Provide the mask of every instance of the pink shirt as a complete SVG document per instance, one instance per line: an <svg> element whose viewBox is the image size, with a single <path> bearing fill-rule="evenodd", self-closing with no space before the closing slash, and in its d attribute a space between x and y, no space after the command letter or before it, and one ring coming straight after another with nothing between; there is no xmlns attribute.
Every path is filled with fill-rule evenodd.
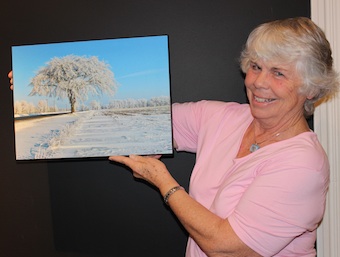
<svg viewBox="0 0 340 257"><path fill-rule="evenodd" d="M306 132L292 138L271 144L260 149L253 153L241 158L236 158L244 134L253 119L250 113L249 105L245 104L219 102L215 101L202 101L195 103L173 104L173 128L174 138L178 146L178 151L187 151L196 153L196 163L190 179L190 195L214 213L223 218L228 218L233 229L242 241L255 251L264 256L316 256L314 245L316 237L316 229L323 215L325 207L325 200L329 182L329 166L327 157L317 138L316 134L312 132ZM186 256L191 257L206 256L195 242L189 237Z"/></svg>

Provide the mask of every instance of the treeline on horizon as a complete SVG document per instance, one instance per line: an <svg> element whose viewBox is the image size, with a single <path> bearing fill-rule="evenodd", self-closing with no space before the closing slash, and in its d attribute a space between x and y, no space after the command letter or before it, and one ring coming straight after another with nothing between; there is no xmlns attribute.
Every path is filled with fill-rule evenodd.
<svg viewBox="0 0 340 257"><path fill-rule="evenodd" d="M103 105L100 101L93 100L87 105L83 103L76 106L77 111L99 110L104 109L136 108L151 107L161 106L165 106L170 105L171 101L169 96L160 96L158 97L154 97L150 99L135 99L131 98L125 99L115 99L110 101L107 105ZM70 107L65 108L61 108L54 104L49 106L48 99L43 99L36 104L29 102L25 100L19 101L15 101L14 106L14 115L31 114L70 111Z"/></svg>

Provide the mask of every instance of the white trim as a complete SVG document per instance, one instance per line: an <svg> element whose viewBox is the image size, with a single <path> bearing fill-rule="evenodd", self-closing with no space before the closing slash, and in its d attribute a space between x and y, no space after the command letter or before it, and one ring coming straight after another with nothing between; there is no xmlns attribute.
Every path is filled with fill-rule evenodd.
<svg viewBox="0 0 340 257"><path fill-rule="evenodd" d="M315 131L318 135L320 141L328 155L331 169L330 182L330 186L327 198L327 202L325 215L323 221L318 229L317 238L317 257L336 257L340 256L340 179L340 95L338 94L334 99L317 107L314 116L314 127ZM330 43L332 48L335 67L339 72L340 68L340 0L311 0L311 19L323 29Z"/></svg>

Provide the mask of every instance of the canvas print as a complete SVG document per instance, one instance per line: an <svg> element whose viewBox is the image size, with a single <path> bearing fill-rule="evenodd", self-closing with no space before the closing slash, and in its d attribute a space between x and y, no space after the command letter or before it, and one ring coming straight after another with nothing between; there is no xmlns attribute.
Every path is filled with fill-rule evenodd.
<svg viewBox="0 0 340 257"><path fill-rule="evenodd" d="M16 159L23 160L105 157L112 155L123 155L136 154L140 155L161 154L173 154L172 141L169 54L168 35L139 37L28 45L12 46L12 59L14 86L13 94Z"/></svg>

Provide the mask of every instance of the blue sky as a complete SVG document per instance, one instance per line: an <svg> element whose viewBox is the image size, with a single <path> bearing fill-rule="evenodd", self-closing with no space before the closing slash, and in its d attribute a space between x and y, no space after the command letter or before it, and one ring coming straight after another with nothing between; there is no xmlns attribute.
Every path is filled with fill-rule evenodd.
<svg viewBox="0 0 340 257"><path fill-rule="evenodd" d="M149 99L153 97L170 95L170 87L168 49L168 39L166 35L154 36L114 39L59 43L16 46L12 46L12 57L14 85L14 101L20 101L24 100L36 104L39 100L48 98L44 97L32 97L28 96L32 88L29 84L31 79L35 76L36 72L54 57L61 57L72 54L82 56L97 56L99 60L104 61L110 65L116 79L120 85L116 94L111 99L142 98ZM107 103L110 99L105 96L101 98L93 98L103 103ZM59 102L62 105L68 105L67 100ZM57 101L54 99L48 99L50 101Z"/></svg>

